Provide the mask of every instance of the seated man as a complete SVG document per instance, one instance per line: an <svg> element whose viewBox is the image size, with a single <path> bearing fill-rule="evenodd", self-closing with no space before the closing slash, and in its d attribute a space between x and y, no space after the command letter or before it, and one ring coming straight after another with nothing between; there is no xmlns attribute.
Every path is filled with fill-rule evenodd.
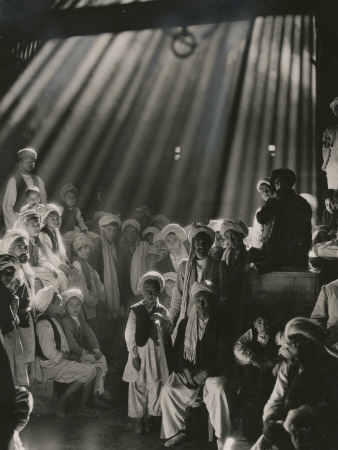
<svg viewBox="0 0 338 450"><path fill-rule="evenodd" d="M217 291L214 285L208 281L196 282L192 285L191 294L195 303L191 309L189 317L182 320L178 328L178 333L176 338L174 352L176 359L173 372L162 389L161 404L164 438L168 439L164 445L170 448L185 438L185 420L187 416L187 407L191 406L198 397L201 388L203 388L203 398L209 413L210 421L215 430L219 449L223 449L226 437L231 431L231 424L227 396L224 390L231 368L231 350L226 338L226 327L220 318L214 298Z"/></svg>
<svg viewBox="0 0 338 450"><path fill-rule="evenodd" d="M58 417L65 417L65 404L67 399L75 392L83 387L83 391L78 414L90 417L97 417L98 411L87 406L87 401L93 386L93 381L96 375L95 367L89 364L79 362L81 357L70 353L66 337L61 326L59 319L64 314L64 308L62 299L53 286L49 286L42 289L37 293L35 298L36 310L38 314L36 320L36 331L38 339L37 344L37 354L40 358L40 362L43 373L49 380L69 384L65 391L55 399L55 403L56 413Z"/></svg>
<svg viewBox="0 0 338 450"><path fill-rule="evenodd" d="M263 434L251 450L269 449L290 450L295 448L301 450L337 449L338 439L336 421L338 413L338 392L337 388L338 360L327 352L324 346L324 332L309 318L298 317L289 321L285 328L285 334L296 363L285 363L280 368L275 386L270 398L265 406L263 416Z"/></svg>

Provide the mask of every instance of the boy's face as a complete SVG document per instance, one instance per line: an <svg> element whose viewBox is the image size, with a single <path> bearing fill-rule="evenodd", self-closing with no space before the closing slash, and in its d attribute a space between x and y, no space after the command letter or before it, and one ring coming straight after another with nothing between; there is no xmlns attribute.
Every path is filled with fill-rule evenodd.
<svg viewBox="0 0 338 450"><path fill-rule="evenodd" d="M73 191L70 191L65 194L64 199L65 204L69 207L74 207L76 204L77 197Z"/></svg>
<svg viewBox="0 0 338 450"><path fill-rule="evenodd" d="M258 317L254 322L254 326L258 333L258 334L263 335L269 335L270 327L269 321L263 317Z"/></svg>
<svg viewBox="0 0 338 450"><path fill-rule="evenodd" d="M48 228L55 229L60 227L60 217L58 213L54 211L50 213L45 220L45 222Z"/></svg>
<svg viewBox="0 0 338 450"><path fill-rule="evenodd" d="M27 200L27 205L29 205L32 209L36 208L39 204L41 199L39 194L35 192L29 192L29 193L26 200Z"/></svg>
<svg viewBox="0 0 338 450"><path fill-rule="evenodd" d="M172 297L175 285L175 281L171 280L167 280L165 283L165 288L166 294L170 297Z"/></svg>
<svg viewBox="0 0 338 450"><path fill-rule="evenodd" d="M88 260L91 254L92 250L92 249L91 245L85 244L77 251L77 253L78 257L84 260Z"/></svg>
<svg viewBox="0 0 338 450"><path fill-rule="evenodd" d="M175 233L170 233L166 236L165 241L165 243L170 253L175 255L176 254L180 251L181 245L182 245L181 242Z"/></svg>
<svg viewBox="0 0 338 450"><path fill-rule="evenodd" d="M38 236L40 231L40 222L38 218L31 218L27 220L26 229L28 234L30 238Z"/></svg>
<svg viewBox="0 0 338 450"><path fill-rule="evenodd" d="M67 301L66 306L66 310L70 315L74 316L78 316L81 312L82 307L80 299L79 299L76 297L72 297Z"/></svg>
<svg viewBox="0 0 338 450"><path fill-rule="evenodd" d="M259 191L261 195L263 200L266 201L271 197L271 191L270 186L266 183L262 183L259 188Z"/></svg>
<svg viewBox="0 0 338 450"><path fill-rule="evenodd" d="M158 282L154 280L146 280L143 285L142 292L142 293L144 297L144 302L147 306L151 306L155 304L157 298L160 293L160 288Z"/></svg>
<svg viewBox="0 0 338 450"><path fill-rule="evenodd" d="M243 243L243 238L241 234L236 232L233 230L228 230L224 233L224 237L225 247L228 248L238 249Z"/></svg>
<svg viewBox="0 0 338 450"><path fill-rule="evenodd" d="M335 206L330 198L326 198L328 199L325 199L325 207L327 211L331 214L333 214L333 212L335 208Z"/></svg>

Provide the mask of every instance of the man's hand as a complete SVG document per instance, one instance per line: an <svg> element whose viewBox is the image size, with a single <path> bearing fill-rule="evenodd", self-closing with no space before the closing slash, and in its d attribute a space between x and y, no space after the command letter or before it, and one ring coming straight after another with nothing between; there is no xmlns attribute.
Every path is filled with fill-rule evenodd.
<svg viewBox="0 0 338 450"><path fill-rule="evenodd" d="M192 376L191 372L189 368L185 368L184 371L184 373L186 377L186 379L190 387L191 386L193 388L197 388L199 386L194 380Z"/></svg>
<svg viewBox="0 0 338 450"><path fill-rule="evenodd" d="M102 357L102 354L100 350L98 349L94 349L93 352L95 359L98 360Z"/></svg>
<svg viewBox="0 0 338 450"><path fill-rule="evenodd" d="M199 371L193 378L194 382L199 386L203 385L208 377L208 373L205 371Z"/></svg>
<svg viewBox="0 0 338 450"><path fill-rule="evenodd" d="M132 359L132 364L136 371L140 371L141 365L141 360L139 356L134 356Z"/></svg>
<svg viewBox="0 0 338 450"><path fill-rule="evenodd" d="M70 276L72 272L71 268L67 265L66 264L62 264L57 268L61 271L64 272L67 277L69 277Z"/></svg>

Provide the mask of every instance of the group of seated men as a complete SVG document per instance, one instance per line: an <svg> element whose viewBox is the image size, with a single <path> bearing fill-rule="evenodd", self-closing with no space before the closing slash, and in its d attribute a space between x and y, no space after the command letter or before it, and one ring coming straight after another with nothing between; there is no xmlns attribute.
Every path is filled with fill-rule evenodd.
<svg viewBox="0 0 338 450"><path fill-rule="evenodd" d="M8 183L3 205L7 228L1 243L0 266L0 322L3 342L15 386L29 386L28 376L62 382L68 387L55 398L56 413L62 418L66 413L66 400L83 387L79 413L95 418L98 412L87 405L92 389L96 395L94 405L103 405L105 399L102 384L106 370L102 359L105 353L119 371L127 360L135 371L129 379L129 415L136 420L135 432L144 432L149 415L162 415L162 436L167 447L174 446L186 437L185 429L188 410L201 394L207 407L219 448L223 448L238 415L242 415L243 430L248 440L253 442L263 433L256 444L257 448L318 448L318 439L329 447L336 442L331 419L336 410L336 391L333 383L337 343L336 282L323 286L311 319L295 318L288 323L284 333L274 334L270 311L257 311L249 331L237 324L237 290L245 270L256 270L260 273L280 269L304 270L308 268L308 255L312 243L311 208L308 202L293 191L296 175L289 169L274 170L272 176L260 179L256 185L265 203L257 210L252 230L242 220L228 219L210 220L208 225L193 223L184 228L159 215L153 216L147 207L139 207L123 222L117 213L98 211L86 224L76 203L78 191L70 182L61 188L62 205L48 204L41 179L31 174L37 157L33 149L22 149L18 154L21 172ZM141 370L143 361L153 361L159 350L147 344L152 341L159 346L161 332L154 325L157 319L162 324L167 348L158 358L166 360L165 376L153 375L150 363L145 371ZM158 285L147 287L152 279L143 277L154 272L158 275ZM152 408L142 402L145 397L153 401ZM69 320L61 320L66 308ZM164 305L161 313L152 309ZM127 353L123 337L126 329Z"/></svg>

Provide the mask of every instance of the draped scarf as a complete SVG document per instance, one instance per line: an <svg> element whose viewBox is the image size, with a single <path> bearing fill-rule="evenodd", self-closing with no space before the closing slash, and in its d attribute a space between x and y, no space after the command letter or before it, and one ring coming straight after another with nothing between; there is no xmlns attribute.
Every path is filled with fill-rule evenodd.
<svg viewBox="0 0 338 450"><path fill-rule="evenodd" d="M193 245L191 245L185 271L183 288L182 297L181 310L179 318L177 325L179 324L181 320L187 316L187 311L189 295L190 281L192 272L194 267L193 262L194 264L194 256Z"/></svg>
<svg viewBox="0 0 338 450"><path fill-rule="evenodd" d="M184 358L189 361L195 364L196 362L196 352L198 337L198 318L195 305L194 304L190 312L186 327L184 341Z"/></svg>
<svg viewBox="0 0 338 450"><path fill-rule="evenodd" d="M108 310L113 316L115 318L119 315L120 311L120 294L117 277L116 270L117 255L116 250L114 244L110 245L103 235L102 230L100 228L102 245L103 254L104 276L104 281L105 293Z"/></svg>

